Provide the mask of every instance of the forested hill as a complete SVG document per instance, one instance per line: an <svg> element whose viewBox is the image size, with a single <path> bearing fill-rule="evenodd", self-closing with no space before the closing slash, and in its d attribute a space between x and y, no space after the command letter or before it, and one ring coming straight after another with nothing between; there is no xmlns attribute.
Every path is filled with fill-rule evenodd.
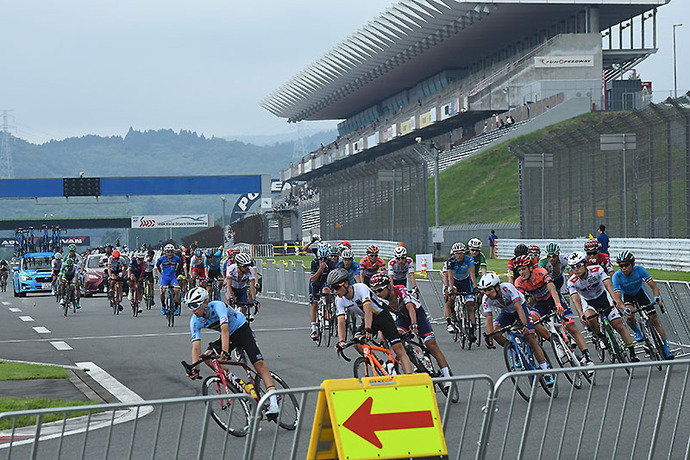
<svg viewBox="0 0 690 460"><path fill-rule="evenodd" d="M83 170L87 177L170 175L262 174L269 174L274 177L293 160L294 142L275 143L269 146L261 146L217 138L207 138L194 132L183 130L176 132L170 129L162 130L136 131L131 128L124 137L116 136L105 137L92 135L35 145L18 138L12 138L11 147L15 177L27 178L75 177ZM335 131L317 133L303 140L306 152L314 150L322 143L331 142L335 137Z"/></svg>

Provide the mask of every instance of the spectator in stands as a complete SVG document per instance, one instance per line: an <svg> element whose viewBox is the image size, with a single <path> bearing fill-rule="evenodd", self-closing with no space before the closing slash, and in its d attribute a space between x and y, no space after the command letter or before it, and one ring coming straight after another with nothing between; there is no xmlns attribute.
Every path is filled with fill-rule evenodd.
<svg viewBox="0 0 690 460"><path fill-rule="evenodd" d="M497 240L498 238L495 233L495 230L492 229L488 240L489 242L489 254L491 259L496 259L497 257Z"/></svg>
<svg viewBox="0 0 690 460"><path fill-rule="evenodd" d="M605 254L609 255L609 238L605 231L606 228L605 225L601 224L598 229L599 235L598 233L597 239L601 247L599 252Z"/></svg>
<svg viewBox="0 0 690 460"><path fill-rule="evenodd" d="M505 123L503 119L500 119L500 124L499 129L504 129L506 127Z"/></svg>
<svg viewBox="0 0 690 460"><path fill-rule="evenodd" d="M514 124L514 120L512 116L513 115L510 115L506 117L506 119L505 123L506 127L508 127Z"/></svg>

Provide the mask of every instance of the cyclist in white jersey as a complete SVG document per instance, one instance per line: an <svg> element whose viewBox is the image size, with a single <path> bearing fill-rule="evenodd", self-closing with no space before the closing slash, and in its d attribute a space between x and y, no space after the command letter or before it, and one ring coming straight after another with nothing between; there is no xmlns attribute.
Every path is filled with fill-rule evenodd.
<svg viewBox="0 0 690 460"><path fill-rule="evenodd" d="M387 273L393 285L403 285L407 290L408 286L412 292L418 290L414 274L414 261L409 257L407 257L407 249L403 246L398 246L394 252L394 258L389 261L387 265ZM408 278L410 284L408 285Z"/></svg>

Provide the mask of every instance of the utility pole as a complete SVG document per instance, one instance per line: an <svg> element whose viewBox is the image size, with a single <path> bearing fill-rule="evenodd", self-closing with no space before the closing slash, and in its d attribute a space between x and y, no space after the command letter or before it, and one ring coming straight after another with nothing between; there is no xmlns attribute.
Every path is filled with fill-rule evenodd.
<svg viewBox="0 0 690 460"><path fill-rule="evenodd" d="M0 177L5 178L14 178L14 173L9 141L10 137L8 119L8 110L3 110L2 114L3 122L2 140L0 146Z"/></svg>

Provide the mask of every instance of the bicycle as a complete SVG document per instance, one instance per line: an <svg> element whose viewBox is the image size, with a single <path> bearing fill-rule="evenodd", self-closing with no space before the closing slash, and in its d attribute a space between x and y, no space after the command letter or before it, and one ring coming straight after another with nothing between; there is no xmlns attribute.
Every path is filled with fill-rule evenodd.
<svg viewBox="0 0 690 460"><path fill-rule="evenodd" d="M625 304L632 306L632 314L639 313L641 321L638 322L638 326L643 337L642 345L646 355L653 361L663 361L665 357L663 346L663 340L661 336L650 318L650 313L656 312L656 304L652 303L647 305L641 305L635 301ZM658 370L662 370L662 366L657 366Z"/></svg>
<svg viewBox="0 0 690 460"><path fill-rule="evenodd" d="M189 365L184 361L180 362L188 375L196 375L195 379L201 379L200 374L194 371L194 367L207 360L211 360L215 374L205 378L202 384L202 394L207 395L249 394L251 400L244 398L221 398L210 402L209 413L212 418L223 430L236 437L242 437L247 435L249 431L249 422L252 415L253 404L257 405L266 393L266 387L260 375L252 368L243 362L221 360L211 355L203 355L199 360ZM294 394L277 394L280 411L276 421L281 428L290 431L295 430L300 416L301 410ZM247 376L247 383L223 367L228 366L242 367ZM278 375L271 371L276 389L285 390L289 389L287 383ZM268 400L260 407L260 417L264 419L268 404Z"/></svg>
<svg viewBox="0 0 690 460"><path fill-rule="evenodd" d="M175 309L174 288L166 285L161 287L161 289L165 290L164 299L165 299L164 306L165 316L167 320L167 327L174 327L175 313Z"/></svg>
<svg viewBox="0 0 690 460"><path fill-rule="evenodd" d="M337 333L337 327L335 327L334 322L335 316L333 311L333 307L328 305L327 297L331 294L322 294L319 299L317 306L317 332L318 336L316 342L319 347L322 343L325 336L326 338L326 347L329 347L333 336L334 328Z"/></svg>
<svg viewBox="0 0 690 460"><path fill-rule="evenodd" d="M7 284L8 274L7 270L2 270L2 271L0 275L0 291L2 292L6 292L7 288Z"/></svg>
<svg viewBox="0 0 690 460"><path fill-rule="evenodd" d="M144 281L142 297L145 303L146 309L150 310L153 305L154 299L154 290L153 283L150 279L145 279Z"/></svg>
<svg viewBox="0 0 690 460"><path fill-rule="evenodd" d="M609 350L609 358L611 363L619 362L621 364L629 362L626 356L622 340L610 323L608 316L598 311L598 319L601 333L603 337L604 346L602 346L601 339L594 334L592 335L594 347L601 362L605 361L606 355L606 351ZM630 369L626 367L626 372L630 375Z"/></svg>
<svg viewBox="0 0 690 460"><path fill-rule="evenodd" d="M549 333L549 339L548 339L559 367L564 368L568 367L579 368L585 368L581 364L572 348L575 344L574 340L570 338L565 328L561 317L555 312L551 312L535 323L543 325ZM582 389L582 377L591 384L593 375L591 371L579 370L573 374L568 372L564 373L567 380L577 389Z"/></svg>
<svg viewBox="0 0 690 460"><path fill-rule="evenodd" d="M236 301L231 304L235 310L245 316L248 322L252 322L260 307L260 303L256 302L252 303L244 302L238 302ZM252 306L253 308L253 314L252 311Z"/></svg>
<svg viewBox="0 0 690 460"><path fill-rule="evenodd" d="M363 337L355 337L343 347L338 349L338 355L347 362L353 361L344 354L344 350L349 347L355 345L361 345L363 355L355 359L353 367L354 377L358 378L362 377L383 376L393 376L399 374L399 363L388 348L375 344L368 344ZM379 352L385 354L387 359L382 363L377 357L375 352Z"/></svg>
<svg viewBox="0 0 690 460"><path fill-rule="evenodd" d="M496 335L507 333L507 341L504 346L504 358L507 370L510 372L516 372L540 370L533 353L529 345L520 331L524 326L518 321L513 324L502 328L489 334L484 333L484 337L487 339ZM535 385L534 379L535 375L529 375L521 381L521 377L510 377L517 391L524 400L528 402L530 399L531 387ZM558 394L558 386L554 376L554 382L551 388L547 385L543 375L539 375L538 381L544 392L550 397L556 398ZM543 353L550 369L552 367L546 352ZM529 386L525 385L525 381L528 381Z"/></svg>
<svg viewBox="0 0 690 460"><path fill-rule="evenodd" d="M117 298L118 292L121 292L120 284L124 281L121 277L117 277L112 280L112 287L109 289L108 294L110 305L113 310L113 315L118 315L123 309L119 302Z"/></svg>
<svg viewBox="0 0 690 460"><path fill-rule="evenodd" d="M466 302L466 297L473 294L470 292L456 292L454 295L454 302L453 313L451 316L451 322L454 326L455 332L452 337L456 343L460 339L463 350L467 344L467 350L470 350L474 341L470 339L472 336L479 346L479 337L476 324L479 319L478 313L475 302L475 326L471 324L469 317L465 312Z"/></svg>
<svg viewBox="0 0 690 460"><path fill-rule="evenodd" d="M134 286L132 289L132 294L130 300L130 304L132 311L133 317L137 317L140 311L139 306L141 299L142 295L141 291L141 287L139 281L134 281Z"/></svg>
<svg viewBox="0 0 690 460"><path fill-rule="evenodd" d="M423 340L415 340L414 335L412 331L408 331L401 335L401 341L406 352L412 364L415 373L428 373L432 378L437 377L443 377L443 374L435 363L435 359L425 344ZM436 386L448 398L449 386L437 381ZM453 391L451 401L455 403L459 400L459 393L456 385L452 383ZM452 377L452 372L449 367L449 372Z"/></svg>
<svg viewBox="0 0 690 460"><path fill-rule="evenodd" d="M69 281L68 291L65 297L65 302L63 306L64 316L67 316L67 313L71 305L74 314L76 313L77 307L76 290L76 286L73 281Z"/></svg>

